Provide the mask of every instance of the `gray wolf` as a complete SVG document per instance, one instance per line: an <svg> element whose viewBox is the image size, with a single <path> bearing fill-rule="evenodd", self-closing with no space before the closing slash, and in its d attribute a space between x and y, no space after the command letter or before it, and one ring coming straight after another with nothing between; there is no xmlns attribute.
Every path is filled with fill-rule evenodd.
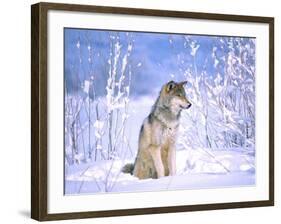
<svg viewBox="0 0 281 224"><path fill-rule="evenodd" d="M123 172L132 174L140 179L155 178L160 178L164 176L172 176L176 174L176 150L175 146L179 124L179 121L182 110L190 108L191 104L187 98L185 93L184 86L187 82L186 81L177 83L173 81L170 81L163 86L157 99L150 113L143 123L140 130L137 155L134 164L128 164L124 166L122 170Z"/></svg>

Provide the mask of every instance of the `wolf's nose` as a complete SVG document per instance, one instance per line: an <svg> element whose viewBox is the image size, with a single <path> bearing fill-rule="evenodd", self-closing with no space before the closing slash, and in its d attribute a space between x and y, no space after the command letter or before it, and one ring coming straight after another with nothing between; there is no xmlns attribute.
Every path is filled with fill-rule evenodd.
<svg viewBox="0 0 281 224"><path fill-rule="evenodd" d="M192 104L190 103L187 107L188 110L190 108Z"/></svg>

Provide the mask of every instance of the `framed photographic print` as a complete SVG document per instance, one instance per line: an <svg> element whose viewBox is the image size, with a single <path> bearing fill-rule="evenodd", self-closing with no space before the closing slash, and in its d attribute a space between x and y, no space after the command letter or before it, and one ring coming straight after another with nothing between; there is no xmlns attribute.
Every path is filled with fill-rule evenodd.
<svg viewBox="0 0 281 224"><path fill-rule="evenodd" d="M274 18L264 17L126 8L48 3L32 4L32 67L32 106L32 190L32 200L31 217L39 221L50 220L131 215L264 206L272 206L274 202Z"/></svg>

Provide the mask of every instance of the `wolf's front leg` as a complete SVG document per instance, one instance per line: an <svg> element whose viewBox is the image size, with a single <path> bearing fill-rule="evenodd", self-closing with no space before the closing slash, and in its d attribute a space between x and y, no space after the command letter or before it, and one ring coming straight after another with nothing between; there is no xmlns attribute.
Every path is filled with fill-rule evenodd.
<svg viewBox="0 0 281 224"><path fill-rule="evenodd" d="M160 178L164 176L164 168L161 156L161 147L159 146L150 146L148 149L152 157L153 162L157 173L157 178Z"/></svg>
<svg viewBox="0 0 281 224"><path fill-rule="evenodd" d="M176 149L174 145L173 144L171 145L170 146L168 150L168 163L169 175L172 176L176 174Z"/></svg>

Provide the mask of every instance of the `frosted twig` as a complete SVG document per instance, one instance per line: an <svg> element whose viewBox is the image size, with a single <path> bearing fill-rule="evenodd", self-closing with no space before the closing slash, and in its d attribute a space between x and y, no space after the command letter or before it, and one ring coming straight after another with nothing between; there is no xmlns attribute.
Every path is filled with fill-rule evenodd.
<svg viewBox="0 0 281 224"><path fill-rule="evenodd" d="M80 177L84 176L84 175L90 167L89 165L80 175ZM80 193L83 185L84 183L84 178L81 183L79 188L78 193Z"/></svg>

